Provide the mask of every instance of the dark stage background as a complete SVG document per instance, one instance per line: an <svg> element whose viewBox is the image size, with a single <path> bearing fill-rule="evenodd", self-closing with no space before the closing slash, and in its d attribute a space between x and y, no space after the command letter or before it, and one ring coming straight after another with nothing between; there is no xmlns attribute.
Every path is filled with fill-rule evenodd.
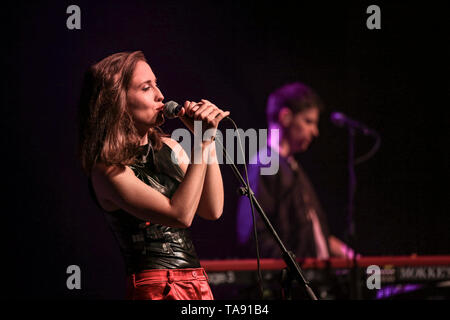
<svg viewBox="0 0 450 320"><path fill-rule="evenodd" d="M296 1L295 5L280 1L267 3L260 1L238 2L118 1L105 2L75 1L55 1L36 3L18 2L13 6L3 8L3 70L6 74L2 88L2 151L4 185L2 266L5 282L1 294L11 298L122 298L124 270L117 245L102 214L89 196L86 181L76 157L76 107L83 72L89 65L115 52L142 50L152 66L167 101L206 98L231 111L231 116L242 129L266 127L264 110L267 95L282 84L297 80L310 84L321 96L328 107L320 122L321 135L307 152L299 157L316 188L329 219L331 230L344 239L347 195L347 132L329 123L329 112L339 110L379 131L383 141L378 153L356 169L358 184L355 202L358 241L362 255L449 254L448 169L448 36L443 7L429 2L421 5L408 2L380 3L382 30L367 30L366 25L368 3ZM222 165L226 198L223 218L214 222L195 219L192 230L200 259L241 258L241 251L236 242L236 225L237 183L229 167ZM66 287L66 267L72 264L80 265L82 273L82 290L69 291ZM68 30L66 9L71 3L81 7L81 30ZM358 156L368 151L373 140L358 136L356 148ZM183 124L175 119L165 126L167 132Z"/></svg>

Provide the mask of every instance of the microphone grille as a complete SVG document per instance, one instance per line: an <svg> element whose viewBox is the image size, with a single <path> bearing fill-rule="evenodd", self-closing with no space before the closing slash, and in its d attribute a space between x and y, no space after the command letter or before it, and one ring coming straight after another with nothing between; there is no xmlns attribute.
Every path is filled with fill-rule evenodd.
<svg viewBox="0 0 450 320"><path fill-rule="evenodd" d="M330 118L331 122L335 124L337 126L343 126L345 121L345 117L342 113L338 112L332 112L330 116Z"/></svg>
<svg viewBox="0 0 450 320"><path fill-rule="evenodd" d="M177 102L173 101L168 101L170 102L165 103L163 110L165 117L171 119L176 117L178 113L177 107L178 109L179 105Z"/></svg>

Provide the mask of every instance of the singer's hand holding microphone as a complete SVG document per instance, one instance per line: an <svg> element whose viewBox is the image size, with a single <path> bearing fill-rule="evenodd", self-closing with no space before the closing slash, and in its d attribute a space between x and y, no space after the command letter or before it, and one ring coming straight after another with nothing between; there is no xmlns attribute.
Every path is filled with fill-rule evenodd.
<svg viewBox="0 0 450 320"><path fill-rule="evenodd" d="M164 113L167 118L179 117L182 122L195 134L194 129L194 121L202 121L202 138L205 131L209 129L214 137L219 123L219 122L231 113L228 111L224 111L209 101L202 98L200 102L188 101L185 102L183 107L175 102L171 101L167 102L164 107Z"/></svg>

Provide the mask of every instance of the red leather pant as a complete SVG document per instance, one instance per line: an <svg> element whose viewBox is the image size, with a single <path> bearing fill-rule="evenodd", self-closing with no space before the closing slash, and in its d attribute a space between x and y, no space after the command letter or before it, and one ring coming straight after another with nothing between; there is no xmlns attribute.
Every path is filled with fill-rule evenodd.
<svg viewBox="0 0 450 320"><path fill-rule="evenodd" d="M203 268L196 268L194 269L160 269L144 270L128 277L127 282L127 294L126 298L130 300L213 300L213 296L209 285L207 275Z"/></svg>

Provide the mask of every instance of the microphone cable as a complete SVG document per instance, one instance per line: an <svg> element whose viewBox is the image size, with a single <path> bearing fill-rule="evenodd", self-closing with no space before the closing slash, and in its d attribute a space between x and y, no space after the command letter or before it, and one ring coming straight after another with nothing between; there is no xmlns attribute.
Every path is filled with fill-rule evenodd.
<svg viewBox="0 0 450 320"><path fill-rule="evenodd" d="M369 152L355 159L354 164L357 165L358 165L368 160L377 152L379 148L381 143L381 139L379 134L377 132L376 136L376 140L374 145Z"/></svg>
<svg viewBox="0 0 450 320"><path fill-rule="evenodd" d="M253 232L256 250L257 268L257 281L260 297L262 300L263 296L263 283L261 271L260 260L260 255L258 239L257 233L256 218L254 211L254 207L253 200L252 196L255 194L251 191L247 168L245 153L242 146L240 133L238 128L236 124L230 117L226 117L233 125L237 133L239 146L241 151L244 162L244 169L247 187L248 188L242 192L247 193L250 203L252 216L253 226ZM222 143L219 140L221 139L216 139L222 147L224 151L228 161L232 161L229 163L234 163L232 159L230 159ZM235 174L239 180L239 178L233 170L234 175ZM242 186L240 190L243 190Z"/></svg>

